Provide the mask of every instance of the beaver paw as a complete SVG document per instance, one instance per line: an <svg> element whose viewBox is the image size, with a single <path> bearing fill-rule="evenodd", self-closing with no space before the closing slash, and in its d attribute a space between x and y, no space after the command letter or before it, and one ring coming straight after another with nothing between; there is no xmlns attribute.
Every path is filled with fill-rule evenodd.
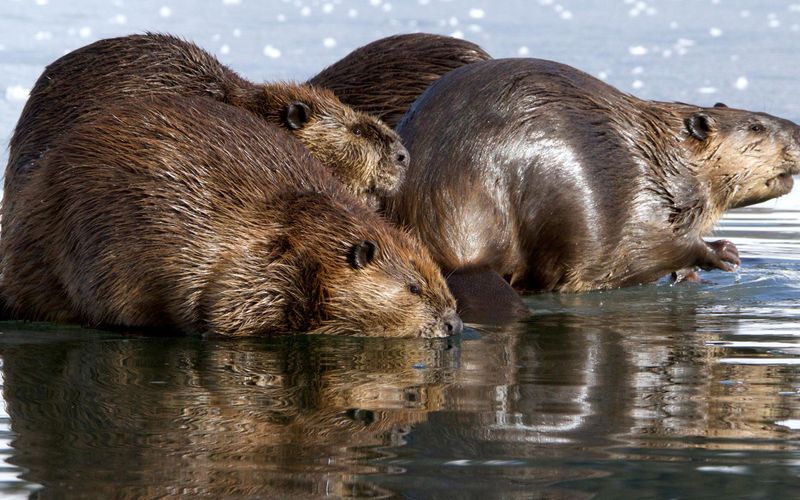
<svg viewBox="0 0 800 500"><path fill-rule="evenodd" d="M689 282L698 283L702 281L696 269L697 268L684 268L679 270L672 273L671 276L673 283L677 284L680 283Z"/></svg>
<svg viewBox="0 0 800 500"><path fill-rule="evenodd" d="M712 242L704 242L707 249L704 261L700 265L704 270L719 269L726 271L734 271L741 263L738 250L734 244L727 240L719 240Z"/></svg>

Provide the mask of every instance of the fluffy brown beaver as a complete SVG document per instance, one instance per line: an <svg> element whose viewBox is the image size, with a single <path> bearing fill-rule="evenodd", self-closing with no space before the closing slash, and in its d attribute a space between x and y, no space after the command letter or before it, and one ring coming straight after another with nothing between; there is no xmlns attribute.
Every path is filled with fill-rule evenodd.
<svg viewBox="0 0 800 500"><path fill-rule="evenodd" d="M388 211L395 220L414 228L446 271L467 267L493 269L519 289L581 291L651 282L668 273L685 267L731 270L739 261L735 247L727 241L708 243L703 240L725 210L764 201L790 192L793 174L800 173L800 128L791 122L765 114L722 107L704 108L685 104L644 101L628 95L576 69L553 62L531 59L483 61L455 70L436 82L420 97L397 128L413 159L400 193L391 202Z"/></svg>
<svg viewBox="0 0 800 500"><path fill-rule="evenodd" d="M246 109L289 130L352 191L367 202L374 203L377 196L396 189L408 162L408 154L395 133L375 118L346 106L328 90L311 86L282 83L254 84L241 77L210 54L191 43L169 35L147 34L101 40L67 54L48 66L35 84L10 143L9 167L5 182L6 193L14 192L42 153L47 150L55 139L83 116L105 112L106 101L123 96L164 95L205 96Z"/></svg>
<svg viewBox="0 0 800 500"><path fill-rule="evenodd" d="M462 66L491 58L484 50L474 43L446 36L423 33L390 36L373 42L359 48L310 79L308 83L331 89L345 103L357 109L377 116L394 128L417 97L433 82L449 71Z"/></svg>
<svg viewBox="0 0 800 500"><path fill-rule="evenodd" d="M106 112L78 124L52 144L18 195L16 210L2 215L2 292L9 312L17 318L150 328L163 327L231 335L254 335L299 331L396 336L445 336L463 328L441 273L424 248L413 237L397 229L354 198L291 135L243 110L205 98L162 97L131 100L108 106Z"/></svg>

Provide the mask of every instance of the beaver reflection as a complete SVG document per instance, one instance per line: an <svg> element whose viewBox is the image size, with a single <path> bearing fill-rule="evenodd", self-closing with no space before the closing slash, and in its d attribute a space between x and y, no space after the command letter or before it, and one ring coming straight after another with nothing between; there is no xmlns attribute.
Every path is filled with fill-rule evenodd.
<svg viewBox="0 0 800 500"><path fill-rule="evenodd" d="M44 347L32 344L3 348L6 399L18 450L12 461L30 471L24 479L44 485L44 496L61 494L101 496L148 497L193 494L220 496L263 495L282 497L318 495L383 495L380 489L358 480L356 475L374 471L373 467L356 464L374 447L402 445L411 426L425 420L428 412L442 408L444 387L457 363L458 351L445 341L404 341L294 337L267 341L201 341L197 339L126 339L114 341L79 343L69 340Z"/></svg>
<svg viewBox="0 0 800 500"><path fill-rule="evenodd" d="M44 485L43 496L76 495L139 497L185 495L286 497L450 494L454 483L469 493L499 486L524 498L532 491L564 492L572 480L607 476L604 461L625 456L663 457L663 452L687 447L713 451L779 450L794 446L777 422L797 413L797 402L778 393L780 388L797 387L800 379L795 369L720 363L736 352L710 344L742 333L741 310L722 316L710 314L726 290L710 295L701 287L653 287L599 293L538 295L526 303L538 312L527 323L480 329L480 337L452 346L445 340L309 337L210 341L188 338L125 338L86 342L66 334L62 343L35 344L43 337L5 330L0 339L7 407L16 438L11 462L29 471L23 478ZM477 470L445 465L453 461L481 466L479 474L464 474Z"/></svg>

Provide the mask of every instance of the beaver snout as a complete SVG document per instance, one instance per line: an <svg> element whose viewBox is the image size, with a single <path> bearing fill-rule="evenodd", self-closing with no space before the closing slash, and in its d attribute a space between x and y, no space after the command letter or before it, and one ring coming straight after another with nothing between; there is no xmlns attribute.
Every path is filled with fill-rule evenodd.
<svg viewBox="0 0 800 500"><path fill-rule="evenodd" d="M443 320L444 333L447 335L460 335L463 331L463 323L462 321L455 311L453 311L447 314L446 314Z"/></svg>
<svg viewBox="0 0 800 500"><path fill-rule="evenodd" d="M395 163L400 169L403 173L408 167L410 162L410 157L408 151L402 144L400 141L396 141L393 146L393 156Z"/></svg>

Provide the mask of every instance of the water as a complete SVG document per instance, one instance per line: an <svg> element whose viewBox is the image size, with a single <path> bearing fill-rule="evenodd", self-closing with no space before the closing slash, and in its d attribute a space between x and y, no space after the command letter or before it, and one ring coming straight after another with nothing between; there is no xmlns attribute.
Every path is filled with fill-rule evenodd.
<svg viewBox="0 0 800 500"><path fill-rule="evenodd" d="M744 258L738 273L704 273L707 283L672 286L665 282L609 292L525 297L533 313L529 320L505 327L471 326L460 339L435 341L308 337L226 340L183 337L154 338L44 324L0 323L0 354L4 407L0 419L0 496L45 497L269 496L402 496L416 498L754 497L781 498L796 496L800 475L800 189L789 196L729 214L714 235L735 241ZM794 94L799 76L800 3L769 1L493 1L275 1L151 2L38 0L0 2L0 144L8 139L29 90L45 63L96 38L147 30L171 32L191 38L252 79L306 78L362 43L393 33L418 30L464 35L498 57L527 55L565 61L645 98L713 104L716 100L800 121L800 102Z"/></svg>

